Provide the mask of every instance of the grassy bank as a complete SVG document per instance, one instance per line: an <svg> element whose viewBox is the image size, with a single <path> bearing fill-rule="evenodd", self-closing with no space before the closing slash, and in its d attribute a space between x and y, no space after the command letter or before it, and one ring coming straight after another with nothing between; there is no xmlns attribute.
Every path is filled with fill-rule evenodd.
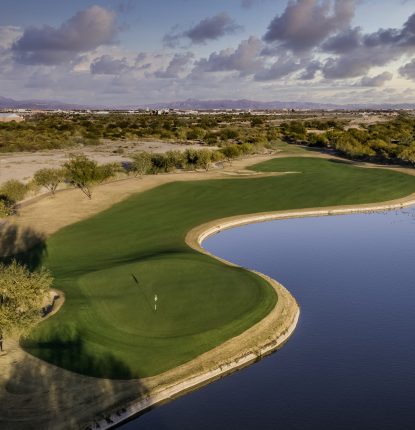
<svg viewBox="0 0 415 430"><path fill-rule="evenodd" d="M48 239L45 263L56 276L56 287L66 293L66 303L57 315L40 325L24 343L25 348L36 356L65 368L89 375L116 378L144 377L157 374L189 360L247 329L271 311L277 299L272 288L259 277L242 269L229 267L209 257L193 251L184 242L185 235L192 228L211 220L240 214L324 206L378 202L403 197L415 191L415 177L380 169L364 169L332 161L306 158L274 159L253 167L259 171L299 172L282 176L171 183L132 197L96 216L63 229ZM158 296L157 311L154 310L154 295Z"/></svg>

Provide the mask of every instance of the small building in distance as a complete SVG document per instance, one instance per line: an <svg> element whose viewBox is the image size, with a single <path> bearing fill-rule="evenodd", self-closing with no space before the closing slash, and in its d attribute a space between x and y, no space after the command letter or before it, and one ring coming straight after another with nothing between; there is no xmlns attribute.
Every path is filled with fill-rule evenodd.
<svg viewBox="0 0 415 430"><path fill-rule="evenodd" d="M20 122L24 121L24 117L16 114L14 113L0 113L0 122Z"/></svg>

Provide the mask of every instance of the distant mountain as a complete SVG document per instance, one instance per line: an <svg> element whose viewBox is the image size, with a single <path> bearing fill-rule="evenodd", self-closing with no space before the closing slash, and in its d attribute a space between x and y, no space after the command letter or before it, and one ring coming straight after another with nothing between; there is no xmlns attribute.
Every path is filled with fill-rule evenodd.
<svg viewBox="0 0 415 430"><path fill-rule="evenodd" d="M341 108L339 105L326 103L327 104L304 102L283 102L279 101L265 102L244 99L236 100L209 100L187 99L189 100L166 103L157 103L147 106L150 108L160 108L183 109L208 110L215 109L239 109L246 110L250 109L257 110L264 110L297 109L336 109Z"/></svg>
<svg viewBox="0 0 415 430"><path fill-rule="evenodd" d="M251 110L274 110L291 109L330 110L334 109L337 110L372 109L376 110L387 109L415 109L415 104L344 104L324 103L302 102L289 101L285 102L279 101L263 102L244 99L236 100L209 100L187 99L189 100L166 103L157 103L145 106L141 106L156 109L160 109L165 108L191 110L233 109Z"/></svg>
<svg viewBox="0 0 415 430"><path fill-rule="evenodd" d="M76 104L64 103L59 101L49 100L16 100L0 96L0 109L38 109L42 110L44 109L48 110L63 109L85 109L85 106L80 105Z"/></svg>
<svg viewBox="0 0 415 430"><path fill-rule="evenodd" d="M302 109L319 110L344 110L371 109L375 110L379 109L415 109L415 104L352 104L344 105L329 103L298 102L292 101L285 102L279 101L264 102L244 99L236 100L208 100L190 99L183 101L152 103L154 104L142 104L123 106L110 106L84 105L67 103L51 100L22 100L18 101L0 96L0 109L43 109L50 110L60 109L64 110L81 109L105 109L124 110L141 108L160 109L201 110L211 110L215 109L224 110L230 109L255 110L272 110L293 109L298 110Z"/></svg>

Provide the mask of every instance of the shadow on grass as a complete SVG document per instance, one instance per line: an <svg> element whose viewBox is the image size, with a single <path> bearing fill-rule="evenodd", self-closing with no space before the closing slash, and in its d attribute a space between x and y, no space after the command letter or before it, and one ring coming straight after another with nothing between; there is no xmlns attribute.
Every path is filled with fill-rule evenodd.
<svg viewBox="0 0 415 430"><path fill-rule="evenodd" d="M28 227L23 227L7 222L0 223L0 261L7 264L14 260L27 266L30 270L34 270L38 268L47 252L46 239L44 235Z"/></svg>
<svg viewBox="0 0 415 430"><path fill-rule="evenodd" d="M100 378L119 379L132 379L133 375L128 366L116 358L111 352L97 353L90 353L87 349L84 340L79 332L71 332L69 328L68 330L60 330L60 337L53 337L41 342L37 341L32 341L30 338L22 339L21 345L26 351L43 360L65 369L70 369L74 372L84 375Z"/></svg>
<svg viewBox="0 0 415 430"><path fill-rule="evenodd" d="M65 339L52 339L48 342L35 345L38 355L47 355L48 348L53 345L55 358L59 365L66 365L71 362L71 368L78 367L89 372L92 376L84 376L47 363L28 354L23 353L16 348L20 358L13 357L14 351L0 357L0 426L9 430L28 429L89 429L102 428L103 424L112 424L127 416L125 406L133 400L147 396L146 387L138 380L125 380L131 376L130 368L117 359L109 352L97 357L88 353L79 333L74 333ZM95 378L93 375L98 373L120 378L116 380ZM10 360L9 366L4 366L3 360ZM24 341L25 347L28 346L30 351L30 342Z"/></svg>

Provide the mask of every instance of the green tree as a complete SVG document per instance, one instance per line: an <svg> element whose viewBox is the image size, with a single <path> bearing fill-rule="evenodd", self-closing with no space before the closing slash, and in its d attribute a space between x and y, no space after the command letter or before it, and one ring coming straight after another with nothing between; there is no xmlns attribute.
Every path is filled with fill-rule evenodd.
<svg viewBox="0 0 415 430"><path fill-rule="evenodd" d="M231 145L227 145L222 148L221 147L221 152L222 152L224 156L226 161L227 161L231 164L233 160L237 158L240 154L240 150L237 144L229 144Z"/></svg>
<svg viewBox="0 0 415 430"><path fill-rule="evenodd" d="M406 147L400 152L398 156L402 161L407 162L415 166L415 143L414 143L411 145Z"/></svg>
<svg viewBox="0 0 415 430"><path fill-rule="evenodd" d="M92 185L101 182L103 173L96 162L87 158L85 155L71 155L69 161L64 164L65 172L65 176L68 182L70 182L74 187L79 188L90 200L92 197Z"/></svg>
<svg viewBox="0 0 415 430"><path fill-rule="evenodd" d="M25 267L14 261L10 265L0 264L0 334L24 333L41 319L41 310L48 292L53 282L53 279L49 271L43 269L37 272L31 272Z"/></svg>
<svg viewBox="0 0 415 430"><path fill-rule="evenodd" d="M335 149L353 158L365 158L375 156L376 152L371 148L367 145L363 144L353 136L347 133L344 133L337 139L334 145Z"/></svg>
<svg viewBox="0 0 415 430"><path fill-rule="evenodd" d="M45 188L49 190L54 197L56 190L60 183L64 181L65 177L65 171L62 169L45 168L38 171L34 174L34 180L37 185Z"/></svg>
<svg viewBox="0 0 415 430"><path fill-rule="evenodd" d="M308 143L312 146L319 147L323 147L327 146L328 142L328 140L325 134L309 133L307 135L307 139Z"/></svg>

